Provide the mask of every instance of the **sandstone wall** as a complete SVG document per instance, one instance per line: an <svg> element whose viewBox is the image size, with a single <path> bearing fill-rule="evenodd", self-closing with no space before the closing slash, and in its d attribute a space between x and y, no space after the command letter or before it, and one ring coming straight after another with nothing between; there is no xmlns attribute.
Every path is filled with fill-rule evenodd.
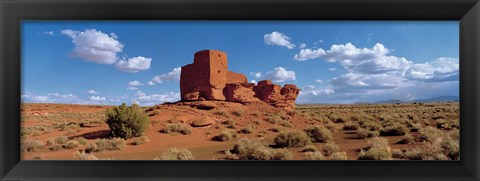
<svg viewBox="0 0 480 181"><path fill-rule="evenodd" d="M256 85L253 83L248 83L248 80L244 74L236 73L228 70L228 62L226 53L216 50L204 50L195 53L193 63L182 67L180 79L180 83L181 101L213 100L224 100L236 102L246 103L258 101L263 101L268 103L273 106L281 108L290 111L295 110L295 101L300 91L294 84L287 84L283 87L277 84L273 84L270 80L265 80L261 81Z"/></svg>

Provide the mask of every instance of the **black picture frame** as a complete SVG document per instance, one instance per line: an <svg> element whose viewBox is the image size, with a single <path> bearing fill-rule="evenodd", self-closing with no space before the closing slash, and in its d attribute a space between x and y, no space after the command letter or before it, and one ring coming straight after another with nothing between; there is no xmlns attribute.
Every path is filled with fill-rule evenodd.
<svg viewBox="0 0 480 181"><path fill-rule="evenodd" d="M478 0L303 0L158 0L128 0L122 1L90 0L0 0L0 38L1 42L0 81L0 180L189 180L433 180L458 180L467 181L479 180L480 148L479 138L480 46L480 4ZM460 161L20 161L20 112L21 28L20 24L22 20L243 20L425 20L458 20L460 24L460 92L461 146Z"/></svg>

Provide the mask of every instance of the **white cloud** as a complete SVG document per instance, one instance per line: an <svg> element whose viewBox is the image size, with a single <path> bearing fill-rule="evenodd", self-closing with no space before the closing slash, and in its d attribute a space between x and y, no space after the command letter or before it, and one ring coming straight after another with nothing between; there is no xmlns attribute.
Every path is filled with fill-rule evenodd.
<svg viewBox="0 0 480 181"><path fill-rule="evenodd" d="M136 87L132 86L128 86L127 89L128 90L140 90Z"/></svg>
<svg viewBox="0 0 480 181"><path fill-rule="evenodd" d="M288 47L286 48L291 49L295 48L295 45L290 42L290 37L279 32L274 31L273 33L267 34L264 35L264 40L265 44L270 45L274 45Z"/></svg>
<svg viewBox="0 0 480 181"><path fill-rule="evenodd" d="M415 64L410 67L406 72L406 77L413 80L429 81L433 82L450 81L459 81L459 62L458 58L451 58L441 57L429 62L422 64Z"/></svg>
<svg viewBox="0 0 480 181"><path fill-rule="evenodd" d="M152 58L148 58L140 56L136 57L134 57L127 60L122 60L118 61L115 65L116 68L121 71L131 73L135 73L144 70L148 70L150 67L150 65Z"/></svg>
<svg viewBox="0 0 480 181"><path fill-rule="evenodd" d="M264 78L267 79L271 80L275 82L284 82L290 80L295 80L295 72L293 71L289 71L282 67L276 67L274 70L266 73L265 74Z"/></svg>
<svg viewBox="0 0 480 181"><path fill-rule="evenodd" d="M100 93L92 89L93 90L88 90L87 93L90 94L100 94Z"/></svg>
<svg viewBox="0 0 480 181"><path fill-rule="evenodd" d="M116 35L112 33L109 35L97 30L93 29L88 29L84 31L76 31L68 29L60 31L61 33L71 38L75 46L71 54L72 56L81 58L87 61L94 62L100 64L114 64L117 60L117 53L122 51L124 45L118 41Z"/></svg>
<svg viewBox="0 0 480 181"><path fill-rule="evenodd" d="M318 83L322 83L323 81L324 80L317 79L316 82Z"/></svg>
<svg viewBox="0 0 480 181"><path fill-rule="evenodd" d="M336 71L338 69L336 68L328 68L329 71Z"/></svg>
<svg viewBox="0 0 480 181"><path fill-rule="evenodd" d="M294 59L299 61L303 61L313 59L319 58L325 55L327 53L322 49L320 48L315 50L311 49L301 49L299 53L294 56Z"/></svg>
<svg viewBox="0 0 480 181"><path fill-rule="evenodd" d="M52 31L44 31L43 34L47 35L54 36L54 32Z"/></svg>
<svg viewBox="0 0 480 181"><path fill-rule="evenodd" d="M164 94L154 94L148 95L140 91L138 91L135 95L135 96L132 100L132 102L134 102L140 105L145 106L149 106L163 103L168 102L175 102L180 100L180 93L172 92L173 91L167 92L162 93Z"/></svg>
<svg viewBox="0 0 480 181"><path fill-rule="evenodd" d="M350 43L337 45L332 45L329 50L317 49L318 50L304 49L300 50L300 52L294 56L294 59L300 61L314 59L322 59L331 62L337 62L347 70L365 73L383 73L393 71L405 71L413 63L402 57L389 56L390 50L386 48L383 44L377 43L371 48L358 48Z"/></svg>
<svg viewBox="0 0 480 181"><path fill-rule="evenodd" d="M303 49L307 47L307 44L303 43L300 43L299 45L299 49Z"/></svg>
<svg viewBox="0 0 480 181"><path fill-rule="evenodd" d="M180 80L181 68L182 67L179 67L175 68L170 72L160 75L155 76L151 81L155 83L160 83L171 80Z"/></svg>
<svg viewBox="0 0 480 181"><path fill-rule="evenodd" d="M260 72L250 72L250 76L251 75L256 78L260 78L262 75L262 73Z"/></svg>
<svg viewBox="0 0 480 181"><path fill-rule="evenodd" d="M148 81L148 83L146 84L150 85L154 85L156 84L152 81Z"/></svg>
<svg viewBox="0 0 480 181"><path fill-rule="evenodd" d="M128 84L130 86L143 86L144 84L137 80L133 80L135 81L129 81Z"/></svg>
<svg viewBox="0 0 480 181"><path fill-rule="evenodd" d="M256 80L251 80L250 83L256 83Z"/></svg>
<svg viewBox="0 0 480 181"><path fill-rule="evenodd" d="M303 88L310 89L314 89L316 87L313 85L308 85Z"/></svg>
<svg viewBox="0 0 480 181"><path fill-rule="evenodd" d="M105 97L95 96L91 96L90 95L89 100L94 101L104 101L107 99Z"/></svg>

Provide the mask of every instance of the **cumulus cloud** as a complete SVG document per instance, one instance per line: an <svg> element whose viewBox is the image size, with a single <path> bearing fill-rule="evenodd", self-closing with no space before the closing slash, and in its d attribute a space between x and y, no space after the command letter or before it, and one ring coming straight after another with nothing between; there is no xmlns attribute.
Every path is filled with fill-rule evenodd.
<svg viewBox="0 0 480 181"><path fill-rule="evenodd" d="M128 84L130 86L143 86L144 84L137 80L133 80L135 81L129 81Z"/></svg>
<svg viewBox="0 0 480 181"><path fill-rule="evenodd" d="M90 95L89 100L94 101L104 101L107 99L105 97L95 96L91 96Z"/></svg>
<svg viewBox="0 0 480 181"><path fill-rule="evenodd" d="M300 43L299 45L299 49L303 49L307 47L307 44L303 43Z"/></svg>
<svg viewBox="0 0 480 181"><path fill-rule="evenodd" d="M136 87L132 86L128 86L127 89L128 90L140 90Z"/></svg>
<svg viewBox="0 0 480 181"><path fill-rule="evenodd" d="M100 94L100 93L92 89L93 90L88 90L87 93L90 94Z"/></svg>
<svg viewBox="0 0 480 181"><path fill-rule="evenodd" d="M324 81L320 79L317 79L316 82L318 83L322 83Z"/></svg>
<svg viewBox="0 0 480 181"><path fill-rule="evenodd" d="M322 49L320 48L315 50L311 49L301 49L299 53L295 54L294 59L299 61L303 61L313 59L319 58L325 55L327 53Z"/></svg>
<svg viewBox="0 0 480 181"><path fill-rule="evenodd" d="M264 78L267 79L271 80L275 82L283 82L291 80L295 80L295 72L293 71L289 71L282 67L277 67L272 71L266 72Z"/></svg>
<svg viewBox="0 0 480 181"><path fill-rule="evenodd" d="M406 77L413 80L429 81L433 82L450 81L459 81L459 62L458 58L453 58L441 57L429 62L422 64L415 64L410 67L406 72Z"/></svg>
<svg viewBox="0 0 480 181"><path fill-rule="evenodd" d="M175 80L180 80L181 68L182 67L179 67L175 68L170 72L160 75L155 76L151 81L153 82L151 83L162 83L166 81Z"/></svg>
<svg viewBox="0 0 480 181"><path fill-rule="evenodd" d="M134 57L127 60L122 60L118 61L115 65L116 68L121 71L131 73L135 73L144 70L148 70L150 67L150 65L152 58L148 58L140 56L136 57Z"/></svg>
<svg viewBox="0 0 480 181"><path fill-rule="evenodd" d="M288 47L286 48L291 49L295 48L295 45L290 42L290 37L289 37L286 35L279 32L274 31L274 32L267 34L264 35L264 40L265 44L270 45L274 45Z"/></svg>
<svg viewBox="0 0 480 181"><path fill-rule="evenodd" d="M250 76L251 75L256 78L260 78L262 75L262 73L260 72L250 72Z"/></svg>
<svg viewBox="0 0 480 181"><path fill-rule="evenodd" d="M150 85L154 85L156 84L152 81L148 81L147 84Z"/></svg>
<svg viewBox="0 0 480 181"><path fill-rule="evenodd" d="M114 34L106 34L100 31L93 29L88 29L84 31L78 31L67 29L61 31L61 33L71 38L72 42L75 46L71 54L72 56L84 59L84 60L101 64L114 64L117 60L117 53L121 52L124 46L124 45L117 40L118 37Z"/></svg>
<svg viewBox="0 0 480 181"><path fill-rule="evenodd" d="M347 70L365 73L383 73L391 71L397 71L401 70L405 71L413 63L405 58L388 55L391 51L382 44L378 43L371 48L358 48L351 43L346 44L334 45L333 44L329 50L324 50L320 48L315 50L307 49L302 49L299 53L294 56L295 60L301 61L313 59L322 59L331 62L337 62Z"/></svg>
<svg viewBox="0 0 480 181"><path fill-rule="evenodd" d="M141 91L138 91L135 95L135 96L132 100L132 102L138 103L140 105L145 106L149 106L157 104L159 104L167 102L175 102L180 100L180 93L172 92L174 91L166 92L165 92L161 94L154 94L148 95L145 93Z"/></svg>

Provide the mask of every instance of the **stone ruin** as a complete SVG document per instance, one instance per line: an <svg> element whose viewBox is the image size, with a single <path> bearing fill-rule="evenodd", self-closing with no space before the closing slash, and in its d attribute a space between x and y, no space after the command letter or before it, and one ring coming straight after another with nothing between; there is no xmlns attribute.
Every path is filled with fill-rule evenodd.
<svg viewBox="0 0 480 181"><path fill-rule="evenodd" d="M293 111L295 108L295 101L300 91L294 84L287 84L282 87L278 84L274 84L269 80L260 80L256 86L255 83L249 83L245 75L233 72L228 70L228 62L226 53L218 50L204 50L194 53L194 63L183 66L181 70L180 83L181 101L196 101L209 100L226 101L246 103L261 101L265 102L275 107L283 108L288 111Z"/></svg>

